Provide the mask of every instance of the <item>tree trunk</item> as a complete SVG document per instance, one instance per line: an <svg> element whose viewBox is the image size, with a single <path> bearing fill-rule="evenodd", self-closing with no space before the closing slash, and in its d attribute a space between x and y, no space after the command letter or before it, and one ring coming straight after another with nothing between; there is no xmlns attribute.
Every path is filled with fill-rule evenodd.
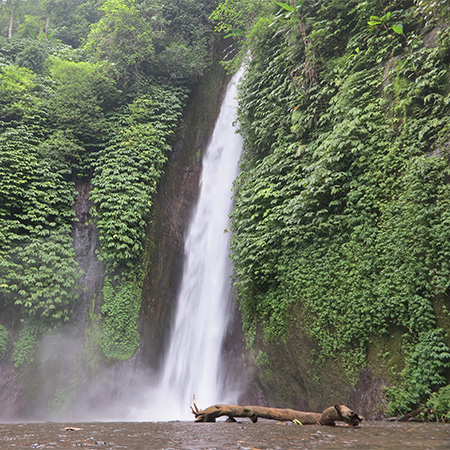
<svg viewBox="0 0 450 450"><path fill-rule="evenodd" d="M49 40L48 39L49 22L49 17L48 15L46 19L45 32L45 41Z"/></svg>
<svg viewBox="0 0 450 450"><path fill-rule="evenodd" d="M362 417L344 405L335 405L326 409L323 413L318 413L298 411L290 409L284 409L256 406L216 405L209 407L204 410L199 410L194 400L194 406L190 408L195 417L195 422L215 422L217 417L226 416L232 421L236 418L248 417L255 424L259 418L263 418L280 421L292 421L296 420L300 422L304 425L314 424L315 425L335 425L335 421L342 421L352 426L356 426L362 421Z"/></svg>
<svg viewBox="0 0 450 450"><path fill-rule="evenodd" d="M14 15L15 9L15 5L13 4L11 4L11 11L9 24L8 35L8 39L11 39L12 35L13 27Z"/></svg>

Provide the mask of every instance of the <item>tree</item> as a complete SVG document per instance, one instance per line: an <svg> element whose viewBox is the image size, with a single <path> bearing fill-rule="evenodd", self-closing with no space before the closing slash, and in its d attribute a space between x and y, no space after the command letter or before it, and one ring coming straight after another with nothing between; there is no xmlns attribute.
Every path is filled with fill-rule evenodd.
<svg viewBox="0 0 450 450"><path fill-rule="evenodd" d="M44 14L46 21L45 29L54 32L54 36L66 44L70 45L75 48L79 47L84 39L88 36L90 30L90 26L101 18L103 14L98 8L98 2L95 0L42 0L42 4L45 12Z"/></svg>
<svg viewBox="0 0 450 450"><path fill-rule="evenodd" d="M154 52L150 27L136 6L134 0L107 0L100 8L106 15L96 24L92 28L87 41L86 48L92 51L97 59L106 59L113 63L120 72L123 80L127 77L126 73L131 72L134 78L138 78L143 64L150 61Z"/></svg>
<svg viewBox="0 0 450 450"><path fill-rule="evenodd" d="M99 63L69 61L53 57L50 70L52 77L56 84L55 93L50 102L49 107L61 128L72 130L76 137L85 142L99 139L104 131L105 124L103 118L103 110L102 105L106 98L114 96L115 92L114 81L109 74L110 66L106 63Z"/></svg>
<svg viewBox="0 0 450 450"><path fill-rule="evenodd" d="M44 120L42 101L36 93L37 90L43 88L37 75L27 68L23 68L13 65L0 67L0 128L20 125L25 123L34 129Z"/></svg>

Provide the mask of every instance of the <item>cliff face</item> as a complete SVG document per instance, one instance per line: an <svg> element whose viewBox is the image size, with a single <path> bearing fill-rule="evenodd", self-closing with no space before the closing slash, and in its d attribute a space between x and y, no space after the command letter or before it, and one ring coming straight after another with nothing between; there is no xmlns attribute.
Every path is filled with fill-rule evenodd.
<svg viewBox="0 0 450 450"><path fill-rule="evenodd" d="M448 85L449 51L448 8L425 2L376 0L364 2L289 2L262 11L258 22L248 33L248 46L252 56L242 88L239 118L246 148L242 170L237 183L236 205L232 217L232 250L243 323L257 365L256 384L273 404L319 410L331 402L345 402L368 417L403 414L426 402L432 392L448 385L449 351L448 324L442 313L450 307L448 259L450 255L448 208L450 204L449 176Z"/></svg>
<svg viewBox="0 0 450 450"><path fill-rule="evenodd" d="M208 144L220 107L221 101L228 79L222 67L217 63L207 74L201 84L192 93L183 117L183 121L177 141L171 154L155 200L155 208L152 221L148 230L147 273L144 283L140 323L141 345L140 354L143 362L156 370L164 353L164 347L170 332L170 324L181 278L184 252L184 234L197 199L201 172L201 158Z"/></svg>
<svg viewBox="0 0 450 450"><path fill-rule="evenodd" d="M77 262L83 274L80 283L85 286L85 291L82 293L75 306L72 319L80 328L84 329L86 325L86 317L89 310L92 306L93 299L100 296L102 291L103 279L105 275L105 268L103 262L99 261L97 254L100 248L99 241L98 230L91 219L90 210L93 202L89 200L89 194L92 188L91 183L89 179L75 181L75 187L78 195L74 207L77 219L73 226L72 235Z"/></svg>

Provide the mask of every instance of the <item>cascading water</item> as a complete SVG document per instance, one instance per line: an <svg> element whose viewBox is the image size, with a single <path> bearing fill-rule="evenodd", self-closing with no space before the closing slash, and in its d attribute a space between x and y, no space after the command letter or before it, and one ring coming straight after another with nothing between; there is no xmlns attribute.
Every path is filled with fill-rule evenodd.
<svg viewBox="0 0 450 450"><path fill-rule="evenodd" d="M241 71L233 77L226 92L210 143L204 155L199 198L185 240L185 256L183 276L169 345L158 384L150 397L146 419L157 420L175 420L192 419L189 409L194 393L199 405L206 406L226 400L227 394L224 390L224 370L221 366L221 353L231 310L229 301L231 292L231 263L229 257L229 236L226 232L232 207L232 184L237 174L242 148L242 138L237 134L233 124L236 117L237 99L237 84Z"/></svg>

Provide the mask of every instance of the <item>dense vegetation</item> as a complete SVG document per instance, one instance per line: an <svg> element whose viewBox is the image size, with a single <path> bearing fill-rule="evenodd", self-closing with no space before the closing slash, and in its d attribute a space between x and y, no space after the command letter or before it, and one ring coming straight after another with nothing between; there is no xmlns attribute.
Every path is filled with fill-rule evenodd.
<svg viewBox="0 0 450 450"><path fill-rule="evenodd" d="M450 355L448 335L450 298L450 240L449 131L448 126L450 39L447 2L374 0L263 2L226 0L214 13L219 28L241 39L241 57L250 51L251 57L241 93L239 117L246 150L241 173L236 183L236 206L234 210L232 247L238 295L250 346L262 331L267 343L299 338L287 332L290 317L302 317L298 325L319 347L319 359L336 358L351 379L368 364L368 352L376 337L400 335L404 356L389 354L389 348L378 358L392 387L386 391L389 414L401 414L416 407L441 386L447 384Z"/></svg>
<svg viewBox="0 0 450 450"><path fill-rule="evenodd" d="M3 314L0 338L0 356L8 350L10 318L23 326L13 328L13 360L17 368L31 361L35 342L41 334L70 320L75 303L84 289L80 282L82 273L76 261L71 233L74 220L75 180L91 181L93 187L90 199L95 204L91 212L100 233L100 259L104 261L106 270L101 311L102 327L98 343L106 356L113 359L126 359L133 355L139 344L137 325L143 275L142 261L145 248L145 231L150 219L153 199L190 88L198 82L211 60L213 26L208 18L217 3L188 0L160 1L111 0L27 1L8 0L0 4L0 307Z"/></svg>
<svg viewBox="0 0 450 450"><path fill-rule="evenodd" d="M17 369L32 362L35 344L42 334L71 319L73 308L83 289L71 235L74 222L75 182L91 183L92 217L100 233L100 257L106 272L101 299L93 298L86 331L85 359L90 370L95 371L94 350L99 347L110 360L131 358L140 343L137 325L145 270L146 234L156 190L190 90L210 64L213 22L217 31L236 40L241 52L224 63L233 69L250 55L246 77L241 88L239 119L246 150L236 187L236 206L232 215L232 248L238 296L250 348L263 347L256 360L267 370L274 355L271 344L294 342L305 334L317 347L316 362L337 360L345 376L357 382L360 370L377 364L387 385L388 414L400 414L423 404L430 419L449 420L450 324L450 240L449 135L448 124L450 43L448 1L416 0L294 0L285 3L268 0L226 0L222 1L164 0L4 0L0 6L0 313L0 358L10 357ZM62 401L68 387L55 385L55 403Z"/></svg>

